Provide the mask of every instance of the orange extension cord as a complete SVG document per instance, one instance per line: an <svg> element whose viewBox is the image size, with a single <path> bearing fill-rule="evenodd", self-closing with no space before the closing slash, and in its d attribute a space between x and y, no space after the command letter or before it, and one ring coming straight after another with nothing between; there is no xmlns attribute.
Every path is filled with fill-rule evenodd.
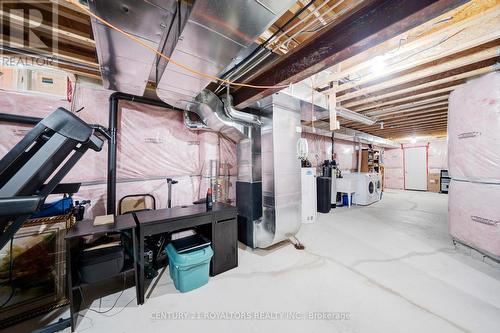
<svg viewBox="0 0 500 333"><path fill-rule="evenodd" d="M229 80L219 78L215 76L197 70L183 64L177 62L173 60L159 51L143 42L139 39L106 21L106 20L91 12L89 9L77 2L77 0L65 0L68 2L78 7L90 16L94 18L103 24L116 31L124 35L128 38L137 43L143 47L151 51L173 64L187 71L202 77L208 78L215 81L225 84L238 87L243 87L259 89L283 89L288 87L291 85L254 85L242 83L233 82Z"/></svg>

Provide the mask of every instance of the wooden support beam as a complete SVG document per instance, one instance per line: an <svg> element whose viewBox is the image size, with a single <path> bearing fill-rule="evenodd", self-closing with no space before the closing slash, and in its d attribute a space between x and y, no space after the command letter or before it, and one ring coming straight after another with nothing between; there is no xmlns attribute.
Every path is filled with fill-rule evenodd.
<svg viewBox="0 0 500 333"><path fill-rule="evenodd" d="M358 97L343 101L342 105L348 108L372 102L374 103L378 101L386 99L393 96L399 96L405 93L412 92L420 92L429 91L432 89L440 89L437 87L443 87L452 82L460 83L458 82L465 82L467 79L494 71L496 69L496 65L500 57L495 54L494 57L465 66L437 73L399 85L390 87L376 91L369 95L373 97Z"/></svg>
<svg viewBox="0 0 500 333"><path fill-rule="evenodd" d="M399 139L412 137L415 136L446 136L447 134L446 128L423 128L415 130L406 130L397 132L385 133L378 133L368 132L368 134L388 139L394 140L397 138Z"/></svg>
<svg viewBox="0 0 500 333"><path fill-rule="evenodd" d="M418 125L412 124L414 125L407 125L384 129L376 129L370 130L370 133L390 133L397 132L410 131L414 131L423 129L436 128L446 128L447 124L447 120L443 120L439 121L436 121L432 123Z"/></svg>
<svg viewBox="0 0 500 333"><path fill-rule="evenodd" d="M497 28L500 12L500 5L494 1L474 0L469 3L411 30L384 43L343 62L343 72L334 76L332 80L338 80L353 75L358 79L342 84L338 91L340 92L379 78L377 74L371 71L371 59L378 55L384 55L387 65L384 75L390 75L446 57L451 57L456 54L500 38L500 32ZM452 23L457 13L461 12L463 20L457 23ZM328 86L328 82L318 82L318 87ZM446 20L452 18L450 22L437 24ZM429 34L426 30L435 30ZM470 7L475 7L472 11ZM436 31L436 27L441 29Z"/></svg>
<svg viewBox="0 0 500 333"><path fill-rule="evenodd" d="M446 137L448 131L444 130L425 130L427 131L420 132L419 131L418 136L431 137ZM396 141L404 139L408 138L406 137L408 136L399 135L394 135L388 136L385 138L390 139Z"/></svg>
<svg viewBox="0 0 500 333"><path fill-rule="evenodd" d="M327 24L326 20L322 17L321 18L321 13L319 12L314 4L311 4L307 9L307 11L314 13L313 15L318 19L323 26ZM304 0L300 0L300 3L304 5L307 5L308 1Z"/></svg>
<svg viewBox="0 0 500 333"><path fill-rule="evenodd" d="M325 29L325 31L281 58L277 63L264 70L253 79L246 83L256 85L280 86L300 81L333 65L349 58L438 16L467 2L467 0L384 0L372 0L361 9L357 11L342 23ZM264 97L282 89L280 88L258 89L243 87L236 90L234 94L235 105L240 108L248 106Z"/></svg>
<svg viewBox="0 0 500 333"><path fill-rule="evenodd" d="M401 127L406 126L419 126L431 123L432 124L447 119L447 112L443 113L425 116L406 119L401 119L394 121L384 122L384 129L382 129L376 125L369 126L363 125L358 127L361 131L370 130L379 130L383 131L383 130L401 126Z"/></svg>
<svg viewBox="0 0 500 333"><path fill-rule="evenodd" d="M441 111L424 114L416 115L410 115L406 117L398 118L394 119L384 120L384 129L388 128L392 125L412 123L419 124L424 121L431 120L438 118L447 117L447 110L441 110ZM346 126L354 125L366 129L374 129L379 128L379 124L373 125L357 125L349 123L343 124Z"/></svg>
<svg viewBox="0 0 500 333"><path fill-rule="evenodd" d="M95 58L86 55L74 53L73 48L70 52L68 48L59 46L57 49L53 49L51 53L45 54L45 53L38 56L38 58L46 58L55 57L59 59L65 60L80 64L98 69L99 69L99 65ZM18 39L11 36L0 35L1 39L6 46L8 46L37 54L41 51L33 48L31 48L26 46L23 40Z"/></svg>
<svg viewBox="0 0 500 333"><path fill-rule="evenodd" d="M25 27L27 26L36 27L37 31L40 31L48 34L52 37L53 34L57 35L58 38L62 38L67 40L73 43L81 44L85 46L90 46L95 49L95 41L90 38L81 35L71 31L62 29L58 26L50 26L25 17L24 16L16 15L16 12L12 11L5 11L0 8L0 19L5 20L4 22L9 22L13 24L18 27Z"/></svg>
<svg viewBox="0 0 500 333"><path fill-rule="evenodd" d="M388 121L402 118L410 116L424 115L429 114L433 114L439 112L446 112L448 111L448 107L443 107L445 108L432 108L427 110L414 112L405 113L401 114L387 115L383 117L376 118L380 121Z"/></svg>
<svg viewBox="0 0 500 333"><path fill-rule="evenodd" d="M449 93L461 85L460 83L456 85L450 85L443 88L424 92L423 93L409 94L410 95L403 94L404 96L399 96L396 98L391 98L387 100L383 100L376 103L372 103L364 105L357 106L351 109L357 112L369 110L376 109L380 108L384 106L398 106L403 105L410 104L414 102L424 102L430 100L434 100L435 98L448 99Z"/></svg>
<svg viewBox="0 0 500 333"><path fill-rule="evenodd" d="M363 114L373 117L378 117L382 115L389 114L395 114L421 110L426 108L442 106L448 106L448 96L441 96L443 97L438 97L434 99L425 101L406 104L399 106L382 108L380 109L375 109L368 112L363 112Z"/></svg>
<svg viewBox="0 0 500 333"><path fill-rule="evenodd" d="M467 52L460 54L456 54L457 58L451 60L447 57L444 59L449 61L440 62L436 61L427 63L423 66L419 66L417 71L414 70L408 71L409 73L400 72L390 76L385 76L381 79L368 82L365 84L359 85L354 89L345 90L344 94L339 93L337 97L338 101L341 102L349 100L369 94L380 94L392 88L401 89L403 84L418 85L419 80L429 81L436 80L437 73L441 73L439 78L442 79L448 76L458 75L457 68L462 68L494 58L498 57L500 49L500 40L496 40L490 44L491 47L485 49L481 48L477 48L475 53L471 54ZM455 71L454 75L449 71ZM465 70L461 73L467 72Z"/></svg>

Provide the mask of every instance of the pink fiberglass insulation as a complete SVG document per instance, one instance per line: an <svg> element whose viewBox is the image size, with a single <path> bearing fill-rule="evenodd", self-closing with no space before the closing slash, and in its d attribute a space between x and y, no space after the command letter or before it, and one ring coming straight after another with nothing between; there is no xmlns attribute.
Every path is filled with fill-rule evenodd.
<svg viewBox="0 0 500 333"><path fill-rule="evenodd" d="M403 169L401 168L397 168L391 169L385 168L384 171L384 186L385 188L396 189L404 189L404 176Z"/></svg>
<svg viewBox="0 0 500 333"><path fill-rule="evenodd" d="M117 156L118 163L117 174L117 200L127 194L142 193L150 193L154 195L160 208L166 207L167 193L166 177L170 177L180 181L173 188L172 205L187 205L204 196L210 183L209 174L210 159L218 159L231 165L230 174L229 198L235 200L236 162L236 144L214 132L193 132L184 127L181 112L134 103L120 102ZM54 98L9 92L0 92L0 106L2 112L28 116L44 117L59 107L64 107L69 110L81 110L76 114L87 122L107 126L108 122L109 97L112 92L96 88L78 86L75 93L73 105L66 101ZM83 183L79 193L75 195L75 199L89 199L93 202L85 216L90 217L105 213L106 197L107 143L101 152L88 151L63 181ZM0 159L33 127L24 125L2 123L0 134Z"/></svg>
<svg viewBox="0 0 500 333"><path fill-rule="evenodd" d="M311 163L313 167L317 167L322 164L324 160L332 158L331 156L327 156L329 151L331 151L331 138L315 134L302 132L301 137L306 139L308 144L308 154L307 158Z"/></svg>
<svg viewBox="0 0 500 333"><path fill-rule="evenodd" d="M452 178L457 179L484 182L491 182L500 183L500 72L495 72L471 81L453 91L450 96L448 118L449 152L449 171Z"/></svg>
<svg viewBox="0 0 500 333"><path fill-rule="evenodd" d="M302 132L301 137L306 139L308 143L308 150L309 148L308 158L314 168L323 163L323 161L331 158L330 151L331 153L331 138L322 135L318 135L310 133ZM354 171L357 166L357 152L355 149L356 144L355 143L343 140L335 139L335 147L334 151L336 155L336 161L338 164L341 171Z"/></svg>
<svg viewBox="0 0 500 333"><path fill-rule="evenodd" d="M442 139L440 140L430 141L428 149L428 163L429 173L440 173L440 170L447 170L447 152L448 148L446 139Z"/></svg>
<svg viewBox="0 0 500 333"><path fill-rule="evenodd" d="M182 120L182 112L140 104L122 103L118 129L117 179L142 179L168 176L172 178L183 176L197 175L201 173L200 156L200 143L197 133L185 129Z"/></svg>
<svg viewBox="0 0 500 333"><path fill-rule="evenodd" d="M399 148L396 148L392 149L385 149L384 151L383 160L384 166L387 170L387 168L392 169L402 169L403 167L403 150Z"/></svg>
<svg viewBox="0 0 500 333"><path fill-rule="evenodd" d="M499 203L500 193L500 184L490 184L476 183L452 180L450 185L448 213L449 227L450 234L459 241L480 251L500 259L500 207Z"/></svg>
<svg viewBox="0 0 500 333"><path fill-rule="evenodd" d="M59 107L63 107L69 110L71 106L67 100L54 97L48 97L37 95L29 95L16 92L12 92L0 91L0 109L2 113L21 115L33 117L38 117L42 118L48 115Z"/></svg>
<svg viewBox="0 0 500 333"><path fill-rule="evenodd" d="M395 148L393 149L385 149L383 154L384 174L384 187L394 189L404 189L404 177L403 154L403 150L399 148Z"/></svg>

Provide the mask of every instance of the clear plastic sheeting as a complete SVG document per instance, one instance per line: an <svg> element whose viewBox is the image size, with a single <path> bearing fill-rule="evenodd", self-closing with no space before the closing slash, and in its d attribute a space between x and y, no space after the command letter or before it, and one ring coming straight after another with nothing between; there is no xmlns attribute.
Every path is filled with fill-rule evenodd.
<svg viewBox="0 0 500 333"><path fill-rule="evenodd" d="M142 104L120 102L121 110L118 128L117 179L151 178L156 177L200 175L202 166L200 162L200 148L201 144L197 133L185 129L181 112L166 109ZM212 157L217 152L211 152Z"/></svg>
<svg viewBox="0 0 500 333"><path fill-rule="evenodd" d="M403 149L399 148L394 149L385 149L383 157L384 161L384 187L394 189L404 189L404 176L403 153Z"/></svg>
<svg viewBox="0 0 500 333"><path fill-rule="evenodd" d="M495 72L471 81L453 91L450 96L448 118L449 152L449 171L452 178L472 181L500 183L500 72Z"/></svg>
<svg viewBox="0 0 500 333"><path fill-rule="evenodd" d="M500 185L467 182L452 180L449 189L449 229L450 233L454 238L463 243L497 259L500 260L500 207L499 203L500 193Z"/></svg>
<svg viewBox="0 0 500 333"><path fill-rule="evenodd" d="M335 140L335 147L336 159L338 164L341 171L355 171L357 168L357 157L358 151L355 149L357 145L355 143L344 141L339 140Z"/></svg>
<svg viewBox="0 0 500 333"><path fill-rule="evenodd" d="M440 173L440 170L447 170L447 152L448 148L446 139L440 139L442 140L437 140L429 142L428 153L428 163L429 173Z"/></svg>
<svg viewBox="0 0 500 333"><path fill-rule="evenodd" d="M301 137L307 140L308 147L308 151L307 158L311 163L313 167L319 167L324 160L331 159L331 153L329 156L327 152L331 152L331 138L323 136L307 133L302 132Z"/></svg>
<svg viewBox="0 0 500 333"><path fill-rule="evenodd" d="M323 163L323 161L331 159L331 138L325 136L302 132L301 137L306 139L308 144L308 158L313 167L317 167ZM334 140L335 147L334 151L336 154L336 160L341 171L355 171L357 166L357 152L355 148L357 144L352 142L336 139Z"/></svg>
<svg viewBox="0 0 500 333"><path fill-rule="evenodd" d="M58 107L63 107L69 110L71 108L71 104L67 100L56 98L52 96L35 95L33 94L30 95L17 92L12 92L0 91L0 112L4 113L43 118L51 113Z"/></svg>
<svg viewBox="0 0 500 333"><path fill-rule="evenodd" d="M214 132L199 131L195 132L184 128L182 112L131 102L120 102L120 108L118 125L117 164L117 200L126 195L142 193L149 193L155 196L158 208L164 208L167 204L167 185L166 178L172 178L180 182L172 186L172 206L187 205L200 198L204 198L210 183L210 160L218 160L221 167L226 166L227 190L225 195L231 200L235 200L236 160L236 145L228 139ZM59 107L63 107L74 112L86 122L108 127L109 96L113 92L86 86L77 86L72 104L67 101L51 97L10 92L0 92L0 104L1 112L43 118ZM65 178L63 182L83 182L79 193L75 195L75 200L91 199L92 203L87 209L86 216L90 218L96 215L106 214L107 143L100 152L88 151ZM32 126L2 123L0 134L0 159L31 130ZM221 169L220 175L225 175Z"/></svg>

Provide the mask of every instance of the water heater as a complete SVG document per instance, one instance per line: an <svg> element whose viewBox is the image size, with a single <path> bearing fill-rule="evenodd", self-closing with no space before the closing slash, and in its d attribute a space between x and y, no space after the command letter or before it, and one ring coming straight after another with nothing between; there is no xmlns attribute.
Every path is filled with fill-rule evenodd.
<svg viewBox="0 0 500 333"><path fill-rule="evenodd" d="M307 167L309 168L301 168L301 219L302 223L314 223L316 219L317 213L317 204L316 181L315 168Z"/></svg>

